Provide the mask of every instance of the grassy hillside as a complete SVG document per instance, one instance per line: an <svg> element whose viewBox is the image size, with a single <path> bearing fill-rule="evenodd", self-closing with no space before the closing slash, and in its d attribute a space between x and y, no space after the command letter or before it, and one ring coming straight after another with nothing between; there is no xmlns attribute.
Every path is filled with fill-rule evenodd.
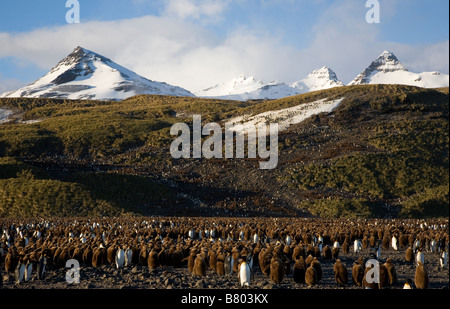
<svg viewBox="0 0 450 309"><path fill-rule="evenodd" d="M161 96L138 96L119 102L57 100L51 99L0 99L0 107L14 110L14 121L0 125L0 216L70 215L181 214L193 209L202 212L255 215L291 214L330 217L449 217L448 130L448 88L431 90L397 85L368 85L335 88L272 101L243 102ZM260 171L255 160L173 160L168 149L173 137L169 135L170 126L178 122L192 123L192 114L201 114L204 122L219 122L235 116L285 108L325 98L331 99L344 98L340 106L331 114L317 115L279 134L279 164L275 170ZM39 122L23 123L30 120Z"/></svg>

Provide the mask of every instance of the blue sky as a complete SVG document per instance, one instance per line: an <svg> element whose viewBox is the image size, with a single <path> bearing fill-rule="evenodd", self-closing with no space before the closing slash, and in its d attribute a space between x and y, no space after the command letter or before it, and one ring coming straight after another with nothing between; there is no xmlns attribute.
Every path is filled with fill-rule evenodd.
<svg viewBox="0 0 450 309"><path fill-rule="evenodd" d="M263 81L278 80L292 82L303 78L311 71L323 66L331 67L343 82L347 83L358 74L386 49L393 51L404 65L413 72L436 71L449 72L449 0L380 0L380 24L368 24L364 18L368 9L365 0L124 0L79 0L81 24L67 24L65 17L67 10L64 0L27 1L23 0L4 1L0 3L0 92L12 90L28 84L45 74L59 61L79 45L102 54L148 78L181 86L193 91L226 81L241 74L252 75Z"/></svg>

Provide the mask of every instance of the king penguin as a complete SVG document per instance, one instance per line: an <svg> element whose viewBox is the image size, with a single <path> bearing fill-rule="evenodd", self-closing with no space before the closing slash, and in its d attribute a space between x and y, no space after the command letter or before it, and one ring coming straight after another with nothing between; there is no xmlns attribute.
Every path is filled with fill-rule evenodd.
<svg viewBox="0 0 450 309"><path fill-rule="evenodd" d="M115 264L117 268L118 269L123 268L123 267L125 263L125 253L123 249L121 248L117 250L115 257Z"/></svg>
<svg viewBox="0 0 450 309"><path fill-rule="evenodd" d="M232 274L233 270L234 261L233 260L233 256L232 258L231 254L227 253L227 256L225 257L224 266L225 275L229 275Z"/></svg>
<svg viewBox="0 0 450 309"><path fill-rule="evenodd" d="M417 264L415 275L415 284L416 288L421 289L427 289L428 287L429 280L428 275L423 263L420 261L418 261Z"/></svg>
<svg viewBox="0 0 450 309"><path fill-rule="evenodd" d="M39 259L36 266L36 276L38 280L41 280L45 278L45 274L47 262L47 258L45 254L42 254Z"/></svg>
<svg viewBox="0 0 450 309"><path fill-rule="evenodd" d="M240 282L241 287L245 287L243 286L249 287L251 278L251 273L250 268L246 261L242 261L239 266L239 274L238 278Z"/></svg>
<svg viewBox="0 0 450 309"><path fill-rule="evenodd" d="M348 272L346 267L342 263L340 260L341 259L337 259L334 265L333 269L334 271L335 281L338 286L346 286L348 283Z"/></svg>

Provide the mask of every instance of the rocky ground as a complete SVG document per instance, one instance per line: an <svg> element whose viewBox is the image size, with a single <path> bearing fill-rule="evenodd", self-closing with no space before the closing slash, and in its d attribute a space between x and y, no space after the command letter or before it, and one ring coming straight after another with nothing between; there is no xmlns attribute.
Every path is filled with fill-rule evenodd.
<svg viewBox="0 0 450 309"><path fill-rule="evenodd" d="M82 266L80 270L80 284L67 283L66 278L67 269L49 269L44 279L40 280L33 278L29 281L16 285L13 273L3 274L3 289L118 289L162 289L167 290L171 289L184 290L199 289L203 290L232 289L241 289L237 275L229 276L219 276L209 268L205 277L193 276L188 270L187 266L181 268L163 267L150 271L148 267L134 265L121 269L117 269L111 265L104 265L100 268L86 267ZM250 289L268 289L275 290L298 289L362 289L351 284L351 268L355 260L360 256L369 258L369 249L364 249L357 255L352 252L345 254L341 253L339 257L346 266L349 272L349 285L345 287L338 287L334 281L333 268L334 260L328 261L320 259L323 271L323 279L316 285L309 287L305 284L294 283L292 276L292 267L290 272L280 284L275 284L266 276L262 274L258 266L254 266ZM425 252L425 265L429 278L429 289L449 289L449 269L439 269L439 258L437 253ZM399 280L398 284L386 288L388 289L401 289L408 278L414 281L415 267L404 260L404 249L397 251L390 249L381 253L381 262L385 261L388 257L393 259Z"/></svg>

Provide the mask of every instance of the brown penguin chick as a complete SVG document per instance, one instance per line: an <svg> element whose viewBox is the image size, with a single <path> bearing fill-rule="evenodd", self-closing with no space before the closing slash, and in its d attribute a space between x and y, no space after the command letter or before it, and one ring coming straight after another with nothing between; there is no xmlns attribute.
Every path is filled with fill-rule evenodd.
<svg viewBox="0 0 450 309"><path fill-rule="evenodd" d="M275 256L271 259L270 268L270 279L276 284L277 284L281 283L284 278L285 272L284 265L282 261L279 257Z"/></svg>
<svg viewBox="0 0 450 309"><path fill-rule="evenodd" d="M216 270L217 262L217 255L216 251L212 250L211 249L208 253L209 266L211 270Z"/></svg>
<svg viewBox="0 0 450 309"><path fill-rule="evenodd" d="M344 266L340 260L341 259L337 259L334 265L333 270L334 270L335 282L336 282L338 286L344 286L348 285L348 271L346 267Z"/></svg>
<svg viewBox="0 0 450 309"><path fill-rule="evenodd" d="M103 262L103 252L102 248L96 248L92 256L92 263L91 261L92 266L98 268L102 266Z"/></svg>
<svg viewBox="0 0 450 309"><path fill-rule="evenodd" d="M271 255L267 250L261 250L260 254L259 255L259 262L261 271L265 276L269 276L270 273Z"/></svg>
<svg viewBox="0 0 450 309"><path fill-rule="evenodd" d="M362 242L362 249L367 249L369 245L369 240L367 236L367 235L363 237Z"/></svg>
<svg viewBox="0 0 450 309"><path fill-rule="evenodd" d="M188 269L190 273L193 273L194 270L195 260L197 256L197 251L192 249L188 257L185 258L186 261L187 259Z"/></svg>
<svg viewBox="0 0 450 309"><path fill-rule="evenodd" d="M107 262L112 265L116 264L115 263L115 259L117 248L118 247L114 244L109 247L108 246L107 253Z"/></svg>
<svg viewBox="0 0 450 309"><path fill-rule="evenodd" d="M382 243L381 245L384 250L388 250L389 249L390 241L390 237L386 234L385 234L382 239Z"/></svg>
<svg viewBox="0 0 450 309"><path fill-rule="evenodd" d="M93 254L92 249L90 246L87 246L84 250L82 254L82 260L83 264L88 266L92 266L92 258Z"/></svg>
<svg viewBox="0 0 450 309"><path fill-rule="evenodd" d="M318 280L317 279L316 269L313 267L311 266L307 268L305 275L305 283L309 286L311 286L317 284Z"/></svg>
<svg viewBox="0 0 450 309"><path fill-rule="evenodd" d="M306 267L309 267L311 263L314 258L312 255L308 255L306 259L305 260Z"/></svg>
<svg viewBox="0 0 450 309"><path fill-rule="evenodd" d="M13 250L9 250L5 257L5 272L9 273L14 271L17 265L18 261L18 259L12 251Z"/></svg>
<svg viewBox="0 0 450 309"><path fill-rule="evenodd" d="M302 256L300 256L296 261L293 268L293 278L294 282L299 283L305 283L306 265L306 264Z"/></svg>
<svg viewBox="0 0 450 309"><path fill-rule="evenodd" d="M292 260L295 261L298 259L299 259L300 256L303 257L304 260L306 257L305 251L302 245L301 246L300 244L295 247L294 247L292 255Z"/></svg>
<svg viewBox="0 0 450 309"><path fill-rule="evenodd" d="M384 264L379 264L379 271L380 277L379 288L382 289L388 286L389 284L389 277L387 269Z"/></svg>
<svg viewBox="0 0 450 309"><path fill-rule="evenodd" d="M171 257L172 265L175 269L176 268L182 267L183 263L183 255L181 251L182 250L176 249L171 253Z"/></svg>
<svg viewBox="0 0 450 309"><path fill-rule="evenodd" d="M315 268L317 277L317 282L320 282L322 279L322 274L323 274L321 265L319 261L316 257L314 257L312 263L311 261L311 266Z"/></svg>
<svg viewBox="0 0 450 309"><path fill-rule="evenodd" d="M364 269L364 263L361 263L361 261L355 261L352 268L352 281L354 285L361 286L363 285Z"/></svg>
<svg viewBox="0 0 450 309"><path fill-rule="evenodd" d="M375 271L374 267L376 266L373 263L371 266L365 267L363 279L363 287L366 289L377 289L379 288L379 284L376 282L375 278L372 278L372 276ZM369 281L366 279L370 277L371 278ZM371 272L371 274L368 273Z"/></svg>
<svg viewBox="0 0 450 309"><path fill-rule="evenodd" d="M306 256L310 255L314 256L315 252L314 246L311 244L310 243L307 247L306 252Z"/></svg>
<svg viewBox="0 0 450 309"><path fill-rule="evenodd" d="M314 257L315 257L319 258L321 254L320 248L316 246L315 248L314 246Z"/></svg>
<svg viewBox="0 0 450 309"><path fill-rule="evenodd" d="M197 255L194 262L193 274L196 276L206 276L206 263L204 258L199 254L197 254Z"/></svg>
<svg viewBox="0 0 450 309"><path fill-rule="evenodd" d="M411 246L410 246L406 249L405 254L405 258L406 262L410 262L410 263L414 262L415 258L415 255L413 250Z"/></svg>
<svg viewBox="0 0 450 309"><path fill-rule="evenodd" d="M144 246L142 246L139 252L138 258L139 257L138 261L139 265L143 266L147 265L148 256L147 247L145 244Z"/></svg>
<svg viewBox="0 0 450 309"><path fill-rule="evenodd" d="M65 267L66 261L70 259L69 252L68 248L64 247L63 247L60 252L58 256L57 255L56 263L56 267L61 268Z"/></svg>
<svg viewBox="0 0 450 309"><path fill-rule="evenodd" d="M82 257L83 253L82 248L78 246L77 245L73 251L71 258L76 260L80 262L82 261Z"/></svg>
<svg viewBox="0 0 450 309"><path fill-rule="evenodd" d="M424 265L420 260L417 264L415 275L415 285L417 289L427 289L429 281L428 274Z"/></svg>
<svg viewBox="0 0 450 309"><path fill-rule="evenodd" d="M344 242L342 246L342 250L344 254L348 254L349 252L349 244L348 242Z"/></svg>
<svg viewBox="0 0 450 309"><path fill-rule="evenodd" d="M369 239L369 246L373 248L376 246L376 239L374 234L372 234Z"/></svg>
<svg viewBox="0 0 450 309"><path fill-rule="evenodd" d="M150 270L153 270L159 267L159 265L158 252L153 248L150 252L148 256L147 263L148 266Z"/></svg>
<svg viewBox="0 0 450 309"><path fill-rule="evenodd" d="M338 259L340 249L338 248L340 247L333 247L332 250L332 258L336 260Z"/></svg>
<svg viewBox="0 0 450 309"><path fill-rule="evenodd" d="M160 252L158 254L158 259L159 263L161 266L165 266L169 265L168 252L168 250L164 248L161 248Z"/></svg>
<svg viewBox="0 0 450 309"><path fill-rule="evenodd" d="M222 276L226 275L225 274L225 270L224 265L226 255L224 251L220 251L217 256L216 269L215 267L217 275Z"/></svg>
<svg viewBox="0 0 450 309"><path fill-rule="evenodd" d="M233 265L233 271L234 273L238 273L238 271L239 265L237 261L239 260L240 254L239 250L237 248L233 248L231 254L232 257L234 262Z"/></svg>
<svg viewBox="0 0 450 309"><path fill-rule="evenodd" d="M323 256L324 259L327 260L331 260L332 258L332 252L331 248L327 245L324 246L326 247L324 247L322 252Z"/></svg>
<svg viewBox="0 0 450 309"><path fill-rule="evenodd" d="M398 283L397 273L395 268L392 262L392 258L388 258L385 263L384 265L386 268L388 276L388 283L389 285L393 285Z"/></svg>

